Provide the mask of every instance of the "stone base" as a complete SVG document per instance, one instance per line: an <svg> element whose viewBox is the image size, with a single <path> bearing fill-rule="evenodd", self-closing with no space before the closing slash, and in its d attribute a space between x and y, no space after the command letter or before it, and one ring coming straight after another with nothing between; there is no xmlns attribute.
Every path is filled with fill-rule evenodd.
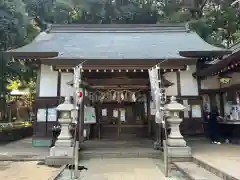
<svg viewBox="0 0 240 180"><path fill-rule="evenodd" d="M176 147L180 146L178 147L185 147L186 145L186 141L182 138L168 138L167 143L168 146Z"/></svg>
<svg viewBox="0 0 240 180"><path fill-rule="evenodd" d="M56 146L50 148L50 156L46 157L45 164L51 166L60 166L68 164L72 164L73 160L73 147Z"/></svg>
<svg viewBox="0 0 240 180"><path fill-rule="evenodd" d="M51 147L50 150L50 157L73 157L73 149L74 147L58 146L53 146L55 147Z"/></svg>
<svg viewBox="0 0 240 180"><path fill-rule="evenodd" d="M60 148L60 146L69 147L72 145L72 139L70 138L66 139L68 138L64 139L58 139L55 144L55 146L59 146Z"/></svg>
<svg viewBox="0 0 240 180"><path fill-rule="evenodd" d="M170 157L181 158L185 158L192 157L191 148L187 146L183 147L168 147L168 156Z"/></svg>
<svg viewBox="0 0 240 180"><path fill-rule="evenodd" d="M50 166L54 166L58 167L69 164L73 164L73 159L70 157L65 157L61 156L63 157L60 156L56 157L58 156L53 157L50 156L46 157L45 162L46 165Z"/></svg>

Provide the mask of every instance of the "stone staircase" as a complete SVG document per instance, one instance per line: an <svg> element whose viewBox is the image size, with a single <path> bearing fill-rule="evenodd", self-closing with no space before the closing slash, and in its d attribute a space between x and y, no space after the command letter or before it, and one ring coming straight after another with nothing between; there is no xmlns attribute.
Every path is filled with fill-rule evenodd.
<svg viewBox="0 0 240 180"><path fill-rule="evenodd" d="M126 141L110 141L100 140L102 141L94 140L90 140L92 141L85 142L83 147L80 151L80 160L92 159L99 158L103 159L104 158L150 158L155 159L156 164L162 169L164 170L163 155L162 151L154 150L153 147L153 142L150 140ZM230 175L225 173L218 169L214 167L212 167L206 163L200 160L193 157L187 158L170 158L171 163L172 165L168 179L169 180L222 180L220 179L229 180L239 180Z"/></svg>
<svg viewBox="0 0 240 180"><path fill-rule="evenodd" d="M102 158L158 158L162 155L161 154L158 150L154 150L153 148L153 144L151 140L143 140L139 139L138 141L112 141L102 140L100 141L96 140L92 140L84 143L83 147L80 151L80 159Z"/></svg>
<svg viewBox="0 0 240 180"><path fill-rule="evenodd" d="M192 158L192 161L186 162L173 162L173 169L177 169L176 170L181 172L187 179L192 180L222 180L220 179L229 180L240 180L232 176L223 172L220 170L216 168L211 166L204 162L195 158Z"/></svg>
<svg viewBox="0 0 240 180"><path fill-rule="evenodd" d="M173 164L175 165L177 169L181 172L190 180L221 180L221 178L208 171L203 168L198 166L198 165L193 162L174 162Z"/></svg>

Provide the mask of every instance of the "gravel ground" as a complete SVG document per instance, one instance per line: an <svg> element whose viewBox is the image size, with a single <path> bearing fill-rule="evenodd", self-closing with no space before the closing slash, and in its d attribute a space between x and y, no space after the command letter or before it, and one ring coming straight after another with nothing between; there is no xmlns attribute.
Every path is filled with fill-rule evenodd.
<svg viewBox="0 0 240 180"><path fill-rule="evenodd" d="M58 173L59 169L59 168L48 167L43 165L38 165L38 162L34 161L28 162L17 162L5 161L1 161L0 164L0 180L48 180L53 177Z"/></svg>

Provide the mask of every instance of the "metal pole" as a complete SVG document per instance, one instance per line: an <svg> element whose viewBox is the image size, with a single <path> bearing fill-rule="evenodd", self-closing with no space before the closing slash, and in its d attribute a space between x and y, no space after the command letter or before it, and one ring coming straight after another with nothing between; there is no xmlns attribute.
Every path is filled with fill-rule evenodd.
<svg viewBox="0 0 240 180"><path fill-rule="evenodd" d="M80 125L81 127L81 123L82 119L81 120L82 106L83 106L82 101L81 101L78 106L77 124L76 131L77 133L76 134L75 149L75 174L74 173L75 178L78 178L78 174L79 158L79 134L81 129Z"/></svg>
<svg viewBox="0 0 240 180"><path fill-rule="evenodd" d="M159 135L158 139L160 147L162 145L162 141L160 140L162 140L161 135L162 137L162 127L161 123L158 124L159 128L158 133ZM159 68L157 69L158 71L158 78L159 80L158 85L161 90L162 86L161 76L160 67L160 62L158 65ZM163 60L162 62L164 62ZM162 104L161 105L162 107Z"/></svg>
<svg viewBox="0 0 240 180"><path fill-rule="evenodd" d="M78 104L77 101L77 92L79 89L79 82L81 79L81 66L78 65L78 66L74 68L74 92L73 96L74 104L74 115L73 120L74 120L76 124L75 133L74 141L73 154L73 163L75 168L74 169L74 177L77 178L78 178L78 156L79 142L78 144L79 138L79 115L77 114L81 113L79 108L78 107L78 112L76 112ZM72 178L72 173L71 176Z"/></svg>
<svg viewBox="0 0 240 180"><path fill-rule="evenodd" d="M164 152L164 169L165 177L168 177L168 152L166 151L168 151L167 147L167 143L166 140L163 140Z"/></svg>
<svg viewBox="0 0 240 180"><path fill-rule="evenodd" d="M75 161L74 166L75 164L74 174L75 178L78 178L78 174L79 158L79 138L80 134L78 133L81 133L81 127L82 129L81 124L82 118L81 114L84 112L82 112L83 100L82 102L83 97L80 97L80 101L75 103L78 104L78 110L76 118L77 118L76 129L75 146L74 150L75 154L75 158L74 156ZM77 84L75 93L77 93L77 91L79 88L80 83L79 83L81 80L82 79L81 74L81 70L80 66L77 67L76 76L78 84L77 82ZM76 99L77 101L77 98Z"/></svg>
<svg viewBox="0 0 240 180"><path fill-rule="evenodd" d="M167 133L167 129L165 115L163 115L162 120L162 127L164 128L165 140L164 138L163 143L164 159L165 175L167 178L169 174L168 173L168 154L167 139L168 134ZM161 64L164 62L168 61L168 59L164 59L166 60L160 62L156 65L153 67L159 67L158 70L158 74L159 78L157 79L159 79L161 78L160 65ZM163 85L161 81L161 79L159 82L159 87L162 88L163 88L162 85ZM160 136L159 137L159 138L161 142L161 138L162 132L160 135L161 130L161 128L159 128L159 132ZM161 104L162 112L164 109L163 104ZM160 127L160 124L159 125Z"/></svg>
<svg viewBox="0 0 240 180"><path fill-rule="evenodd" d="M74 159L75 163L74 161L75 168L74 169L74 174L75 178L78 178L78 174L79 158L79 149L80 135L82 138L82 124L84 120L84 105L83 101L84 95L86 93L82 92L82 97L80 97L80 100L77 104L77 96L76 94L79 89L82 79L82 73L81 75L82 65L88 60L86 60L84 61L76 67L74 69L74 81L75 89L74 87L75 103L74 101L75 105L76 108L78 103L78 111L76 115L76 109L74 113L75 115L75 119L77 118L76 128L76 132L75 135L76 135L75 139L74 154L75 154Z"/></svg>
<svg viewBox="0 0 240 180"><path fill-rule="evenodd" d="M163 124L165 135L165 139L163 141L164 155L164 168L165 172L164 172L166 177L167 177L169 176L168 171L169 173L168 168L169 170L168 164L169 166L168 161L168 151L167 138L167 134L168 136L167 131L166 120L164 117L162 123Z"/></svg>
<svg viewBox="0 0 240 180"><path fill-rule="evenodd" d="M76 66L74 69L74 78L73 87L74 85L73 92L74 90L73 95L73 101L74 107L73 118L73 122L76 123L75 132L74 131L73 144L73 153L72 151L73 155L72 164L75 164L75 151L76 145L77 129L77 125L76 121L77 121L77 96L76 92L78 84L76 82L77 74L76 76L77 71L76 70ZM73 179L73 171L71 171L71 179Z"/></svg>
<svg viewBox="0 0 240 180"><path fill-rule="evenodd" d="M167 126L166 124L165 113L162 118L162 128L164 129L165 139L163 139L163 142L161 142L162 138L161 139L162 133L160 135L160 143L163 143L164 160L164 165L165 177L168 177L168 155L167 138L168 135L167 130ZM160 80L159 83L159 87L162 88L163 88L163 85L161 79L160 64L162 63L159 63L158 66L159 66L158 71L158 75ZM163 108L164 102L159 101L161 102L161 107L162 107L161 111L164 111L164 106ZM163 129L159 128L159 132L163 131L161 130ZM163 62L167 61L166 59L165 61L161 61Z"/></svg>

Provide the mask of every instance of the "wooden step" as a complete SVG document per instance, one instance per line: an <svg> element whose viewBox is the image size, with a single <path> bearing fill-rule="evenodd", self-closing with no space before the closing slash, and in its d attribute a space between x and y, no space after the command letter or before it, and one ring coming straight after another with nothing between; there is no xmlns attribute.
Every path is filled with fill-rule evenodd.
<svg viewBox="0 0 240 180"><path fill-rule="evenodd" d="M192 162L175 162L173 163L176 167L176 168L189 178L191 180L222 180L221 178L215 175Z"/></svg>

